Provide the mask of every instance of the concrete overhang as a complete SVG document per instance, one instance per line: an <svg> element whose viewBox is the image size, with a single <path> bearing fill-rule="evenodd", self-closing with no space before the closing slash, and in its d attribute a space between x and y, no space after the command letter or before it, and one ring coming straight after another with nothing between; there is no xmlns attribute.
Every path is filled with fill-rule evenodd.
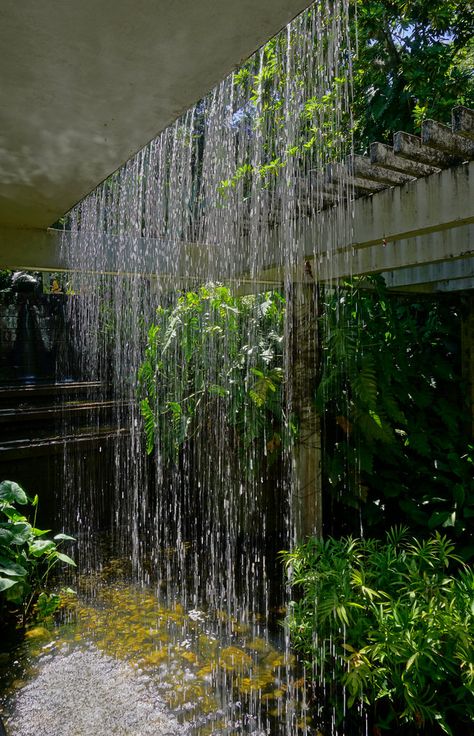
<svg viewBox="0 0 474 736"><path fill-rule="evenodd" d="M328 251L327 244L331 242L341 220L341 213L336 206L320 213L315 222L302 232L292 278L296 281L305 280L305 261L311 261L313 271L321 282L347 278L353 275L384 274L388 287L400 290L415 288L420 291L453 290L472 288L474 252L474 161L352 202L353 213L337 247ZM197 282L212 279L252 284L252 290L278 285L284 280L287 266L277 262L277 254L281 254L281 234L277 226L273 233L275 249L269 249L257 272L251 274L248 268L251 248L248 238L239 243L240 259L233 264L221 248L201 243L171 243L143 239L141 246L143 276L168 280L172 283L189 281L190 272ZM68 269L62 253L62 242L76 236L72 233L51 229L47 231L2 231L0 227L0 240L9 241L9 248L0 253L0 268L53 271ZM102 272L126 274L130 271L127 242L130 237L101 234L106 240L105 259L91 268Z"/></svg>
<svg viewBox="0 0 474 736"><path fill-rule="evenodd" d="M185 0L178 2L158 0L2 0L0 7L0 227L38 229L48 227L222 79L230 71L278 31L309 4L309 0Z"/></svg>

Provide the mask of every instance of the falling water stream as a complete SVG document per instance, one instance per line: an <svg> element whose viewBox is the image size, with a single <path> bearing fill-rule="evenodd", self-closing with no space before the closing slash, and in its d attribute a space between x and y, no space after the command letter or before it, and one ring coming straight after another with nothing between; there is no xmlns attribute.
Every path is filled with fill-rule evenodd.
<svg viewBox="0 0 474 736"><path fill-rule="evenodd" d="M65 449L66 484L58 504L63 528L77 536L78 597L65 608L58 624L31 630L11 674L6 706L11 734L171 734L316 734L306 703L305 681L290 651L282 620L286 593L278 551L289 548L298 536L291 442L286 445L276 471L264 474L255 444L238 453L223 410L218 409L171 464L164 455L165 437L158 437L153 453L147 457L136 379L144 356L147 332L159 306L171 310L182 293L205 284L225 283L233 294L248 294L258 309L263 292L278 290L286 303L281 338L284 414L289 423L297 404L292 385L295 321L304 285L315 291L319 267L331 276L331 254L347 242L351 224L349 208L336 206L350 200L350 186L343 177L329 187L324 183L324 167L350 152L351 52L349 38L349 4L344 0L325 0L312 6L72 210L63 236L63 253L69 268L69 318L83 377L102 382L104 394L115 401L114 427L121 429L112 440L113 475L106 489L92 488L88 466ZM201 368L208 385L227 358L231 345L224 334ZM78 692L98 692L102 696L80 700L80 708L71 707ZM248 320L246 344L256 341L255 320ZM183 368L179 354L170 352L178 377ZM112 687L118 695L106 713ZM116 705L126 700L131 704L125 711Z"/></svg>

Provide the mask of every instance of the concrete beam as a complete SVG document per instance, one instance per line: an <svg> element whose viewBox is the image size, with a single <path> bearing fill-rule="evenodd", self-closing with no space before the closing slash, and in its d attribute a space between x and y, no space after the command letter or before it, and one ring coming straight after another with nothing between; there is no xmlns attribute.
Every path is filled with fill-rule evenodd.
<svg viewBox="0 0 474 736"><path fill-rule="evenodd" d="M20 270L53 271L63 270L63 264L60 251L61 241L61 231L36 229L18 229L0 228L0 269Z"/></svg>
<svg viewBox="0 0 474 736"><path fill-rule="evenodd" d="M422 142L422 138L402 131L394 133L393 140L393 146L395 154L406 158L410 160L416 160L425 164L439 168L444 168L459 164L464 160L438 150Z"/></svg>
<svg viewBox="0 0 474 736"><path fill-rule="evenodd" d="M346 217L345 224L341 228L341 210L337 206L319 213L317 221L301 234L298 251L300 263L315 257L320 278L327 280L356 274L373 273L467 257L472 254L474 239L471 225L474 221L474 161L412 181L401 186L393 187L352 202L353 214ZM261 277L277 281L283 277L279 251L280 236L277 229L274 233L275 249L268 255L268 265L262 264Z"/></svg>
<svg viewBox="0 0 474 736"><path fill-rule="evenodd" d="M451 293L457 291L472 291L474 288L474 278L466 278L462 279L459 279L437 282L433 290L434 293L438 293L447 292Z"/></svg>
<svg viewBox="0 0 474 736"><path fill-rule="evenodd" d="M369 197L358 199L354 204L351 236L347 242L341 242L339 248L344 249L350 246L357 248L364 248L374 245L409 238L474 222L474 161L399 186L384 190ZM307 233L304 247L305 255L310 256L313 251L321 254L327 251L327 244L332 242L333 233L337 231L338 210L332 209L321 214L322 223Z"/></svg>
<svg viewBox="0 0 474 736"><path fill-rule="evenodd" d="M464 160L473 158L474 154L474 141L464 136L457 133L453 133L450 127L434 120L425 120L422 124L422 142L447 154L452 155Z"/></svg>
<svg viewBox="0 0 474 736"><path fill-rule="evenodd" d="M349 155L346 160L347 168L354 177L358 177L387 185L399 185L413 180L414 176L411 174L404 173L397 169L377 165L370 157L359 155Z"/></svg>
<svg viewBox="0 0 474 736"><path fill-rule="evenodd" d="M382 243L364 248L337 252L330 254L326 252L316 257L307 256L315 279L321 282L332 282L349 277L382 273L401 269L405 271L410 268L460 259L468 263L474 255L474 224L462 226L388 243L384 247ZM259 278L264 282L278 284L285 279L284 267L276 265L260 271ZM296 282L305 280L305 262L303 258L293 269L291 280Z"/></svg>
<svg viewBox="0 0 474 736"><path fill-rule="evenodd" d="M220 267L218 249L214 246L192 243L169 243L152 239L139 239L140 263L140 274L145 277L155 278L184 279L190 283L228 277L230 272L227 266L224 274ZM70 264L64 257L62 246L75 237L72 233L53 229L43 230L24 230L0 229L0 269L55 272L70 270ZM90 264L90 272L126 275L135 275L136 271L127 258L132 238L102 235L97 235L102 240L99 258Z"/></svg>
<svg viewBox="0 0 474 736"><path fill-rule="evenodd" d="M474 258L466 258L458 260L444 262L411 268L406 268L391 272L381 272L388 287L398 289L408 286L428 285L432 288L436 288L436 284L443 282L463 281L474 278Z"/></svg>
<svg viewBox="0 0 474 736"><path fill-rule="evenodd" d="M446 261L467 258L474 256L474 225L470 224L456 228L447 229L391 242L386 245L379 244L354 251L353 256L348 258L346 253L342 252L335 255L330 259L326 258L316 259L314 271L321 280L329 280L347 277L354 275L364 275Z"/></svg>
<svg viewBox="0 0 474 736"><path fill-rule="evenodd" d="M385 168L404 173L417 178L437 173L439 169L417 161L395 154L393 147L377 142L370 144L370 159L373 164L377 164Z"/></svg>
<svg viewBox="0 0 474 736"><path fill-rule="evenodd" d="M469 257L474 253L474 161L355 201L353 221L347 215L344 237L340 229L341 213L337 206L319 214L319 222L301 234L298 260L301 266L306 258L316 257L316 269L323 280L345 277L351 274L376 273ZM143 240L141 248L144 253L149 252L149 267L142 261L146 273L183 277L190 272L190 262L196 280L210 278L249 280L250 276L245 276L244 254L241 259L238 271L231 263L222 261L218 247L201 244L169 244ZM60 253L60 235L56 232L2 230L0 234L0 266L7 268L32 268L52 271L64 268ZM274 233L275 248L252 276L262 282L280 281L283 277L282 264L278 263L281 235L276 227ZM117 251L125 257L129 249L110 247L104 262L95 266L100 270L125 273L130 270L130 264L117 260ZM335 253L328 257L328 243L334 243L335 233L341 238ZM248 243L239 243L241 255L248 251ZM156 252L161 254L157 270ZM111 247L115 238L110 238Z"/></svg>
<svg viewBox="0 0 474 736"><path fill-rule="evenodd" d="M452 128L454 132L474 140L474 110L461 106L456 106L452 112Z"/></svg>

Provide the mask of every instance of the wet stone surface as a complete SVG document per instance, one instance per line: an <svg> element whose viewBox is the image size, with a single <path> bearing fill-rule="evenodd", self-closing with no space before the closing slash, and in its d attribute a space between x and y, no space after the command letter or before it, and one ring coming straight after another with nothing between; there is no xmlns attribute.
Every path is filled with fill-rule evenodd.
<svg viewBox="0 0 474 736"><path fill-rule="evenodd" d="M93 648L86 650L65 648L60 652L43 658L36 679L18 691L13 715L7 724L8 733L12 736L76 736L80 734L93 734L100 736L175 736L188 733L187 728L179 724L167 710L148 677L128 665L104 654Z"/></svg>

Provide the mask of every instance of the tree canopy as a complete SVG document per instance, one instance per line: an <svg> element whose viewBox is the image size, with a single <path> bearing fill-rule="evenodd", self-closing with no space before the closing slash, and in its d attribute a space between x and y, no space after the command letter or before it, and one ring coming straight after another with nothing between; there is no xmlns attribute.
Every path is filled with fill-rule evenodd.
<svg viewBox="0 0 474 736"><path fill-rule="evenodd" d="M451 108L458 104L469 106L474 105L474 4L469 0L356 0L357 21L353 29L356 52L354 75L354 112L356 145L365 146L373 140L385 140L396 130L417 132L423 118L435 118L448 123Z"/></svg>

